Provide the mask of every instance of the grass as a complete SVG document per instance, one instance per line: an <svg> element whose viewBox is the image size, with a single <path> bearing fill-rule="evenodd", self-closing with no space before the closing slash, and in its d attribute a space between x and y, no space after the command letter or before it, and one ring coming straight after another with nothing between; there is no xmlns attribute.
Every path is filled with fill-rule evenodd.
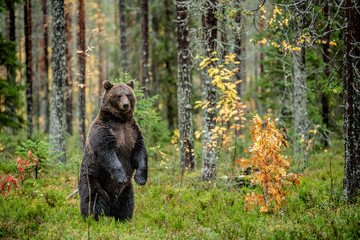
<svg viewBox="0 0 360 240"><path fill-rule="evenodd" d="M151 154L148 184L144 186L135 186L135 209L133 219L129 222L116 222L113 218L103 217L97 222L90 220L90 239L97 239L356 239L360 238L360 216L359 203L345 204L342 197L342 183L344 159L341 141L326 152L319 149L309 160L301 184L288 190L288 204L278 213L261 214L256 210L248 212L244 210L244 198L246 193L258 190L218 181L216 188L213 184L204 183L200 179L201 169L182 175L178 170L177 156L169 154L167 165L160 167L159 162L155 162L155 157ZM70 139L69 144L68 161L67 165L55 165L47 175L43 174L37 181L30 177L17 189L7 196L5 200L0 200L0 238L5 239L88 239L88 222L81 217L79 209L79 200L78 196L69 200L65 197L77 188L78 171L81 155L77 149L73 148L75 139ZM230 161L222 159L219 164L219 177L231 172ZM4 172L7 164L0 164L0 173ZM174 152L169 145L168 152ZM330 159L332 173L330 178ZM334 183L331 189L331 177Z"/></svg>

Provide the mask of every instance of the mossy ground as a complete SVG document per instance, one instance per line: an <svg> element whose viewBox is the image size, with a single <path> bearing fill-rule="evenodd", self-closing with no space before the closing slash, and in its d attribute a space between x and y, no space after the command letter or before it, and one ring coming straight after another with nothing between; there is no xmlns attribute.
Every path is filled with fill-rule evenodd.
<svg viewBox="0 0 360 240"><path fill-rule="evenodd" d="M260 213L256 209L250 212L244 211L244 198L246 193L256 190L225 182L218 182L217 185L202 182L200 178L201 168L194 172L182 174L177 170L177 156L169 154L167 164L162 166L151 157L148 183L144 186L135 186L136 204L133 219L129 222L117 222L108 217L103 217L97 222L90 220L90 224L80 216L78 195L67 201L67 196L77 187L78 175L81 154L74 149L68 152L68 164L54 166L50 173L41 175L36 181L31 177L21 183L21 187L9 194L5 200L0 199L0 238L5 239L87 239L89 234L91 239L356 239L360 238L360 212L358 203L345 204L342 197L342 183L344 159L341 141L337 147L330 148L325 152L319 149L309 160L301 184L288 190L288 202L279 213ZM219 164L219 177L232 171L225 161ZM1 164L1 173L8 164ZM333 183L331 188L331 178Z"/></svg>

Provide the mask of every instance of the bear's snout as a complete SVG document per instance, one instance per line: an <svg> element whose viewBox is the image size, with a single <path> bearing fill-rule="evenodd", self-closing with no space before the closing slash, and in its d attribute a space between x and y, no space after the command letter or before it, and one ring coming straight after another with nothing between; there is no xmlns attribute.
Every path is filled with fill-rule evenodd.
<svg viewBox="0 0 360 240"><path fill-rule="evenodd" d="M127 102L123 103L123 107L124 109L128 109L129 108L129 104L130 103Z"/></svg>

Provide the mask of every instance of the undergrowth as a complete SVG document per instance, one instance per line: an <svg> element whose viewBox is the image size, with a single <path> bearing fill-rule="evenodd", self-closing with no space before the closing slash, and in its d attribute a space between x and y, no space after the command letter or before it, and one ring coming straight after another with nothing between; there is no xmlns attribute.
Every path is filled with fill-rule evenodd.
<svg viewBox="0 0 360 240"><path fill-rule="evenodd" d="M347 205L342 200L342 182L344 158L340 141L330 149L317 151L311 157L300 185L289 189L287 205L276 213L260 213L256 210L244 211L244 199L247 193L254 191L252 186L247 187L236 184L222 177L229 173L229 161L219 161L219 180L216 186L200 181L201 169L183 174L178 170L177 156L173 146L167 146L168 158L167 169L154 159L150 159L149 180L145 187L135 186L135 210L133 219L129 222L115 222L113 218L103 217L97 222L91 220L89 236L93 239L335 239L356 239L360 237L360 213L358 203ZM79 152L75 149L69 148L69 162L65 165L58 165L48 174L37 180L30 178L26 179L19 188L11 192L5 199L0 201L0 239L87 239L88 223L80 216L78 195L68 200L67 195L77 188L78 177ZM2 162L0 172L5 171L7 163ZM330 177L330 159L332 168ZM236 170L235 175L241 172Z"/></svg>

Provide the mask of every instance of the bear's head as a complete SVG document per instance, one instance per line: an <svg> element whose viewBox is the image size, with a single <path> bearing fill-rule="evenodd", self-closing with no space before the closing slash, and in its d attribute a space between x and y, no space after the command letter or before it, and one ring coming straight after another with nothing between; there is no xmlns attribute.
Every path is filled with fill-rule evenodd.
<svg viewBox="0 0 360 240"><path fill-rule="evenodd" d="M135 108L136 98L133 90L135 83L132 79L129 83L117 83L113 84L108 81L103 81L103 85L105 92L102 98L100 107L102 111L105 111L110 113L121 120L125 121L133 117L133 113Z"/></svg>

